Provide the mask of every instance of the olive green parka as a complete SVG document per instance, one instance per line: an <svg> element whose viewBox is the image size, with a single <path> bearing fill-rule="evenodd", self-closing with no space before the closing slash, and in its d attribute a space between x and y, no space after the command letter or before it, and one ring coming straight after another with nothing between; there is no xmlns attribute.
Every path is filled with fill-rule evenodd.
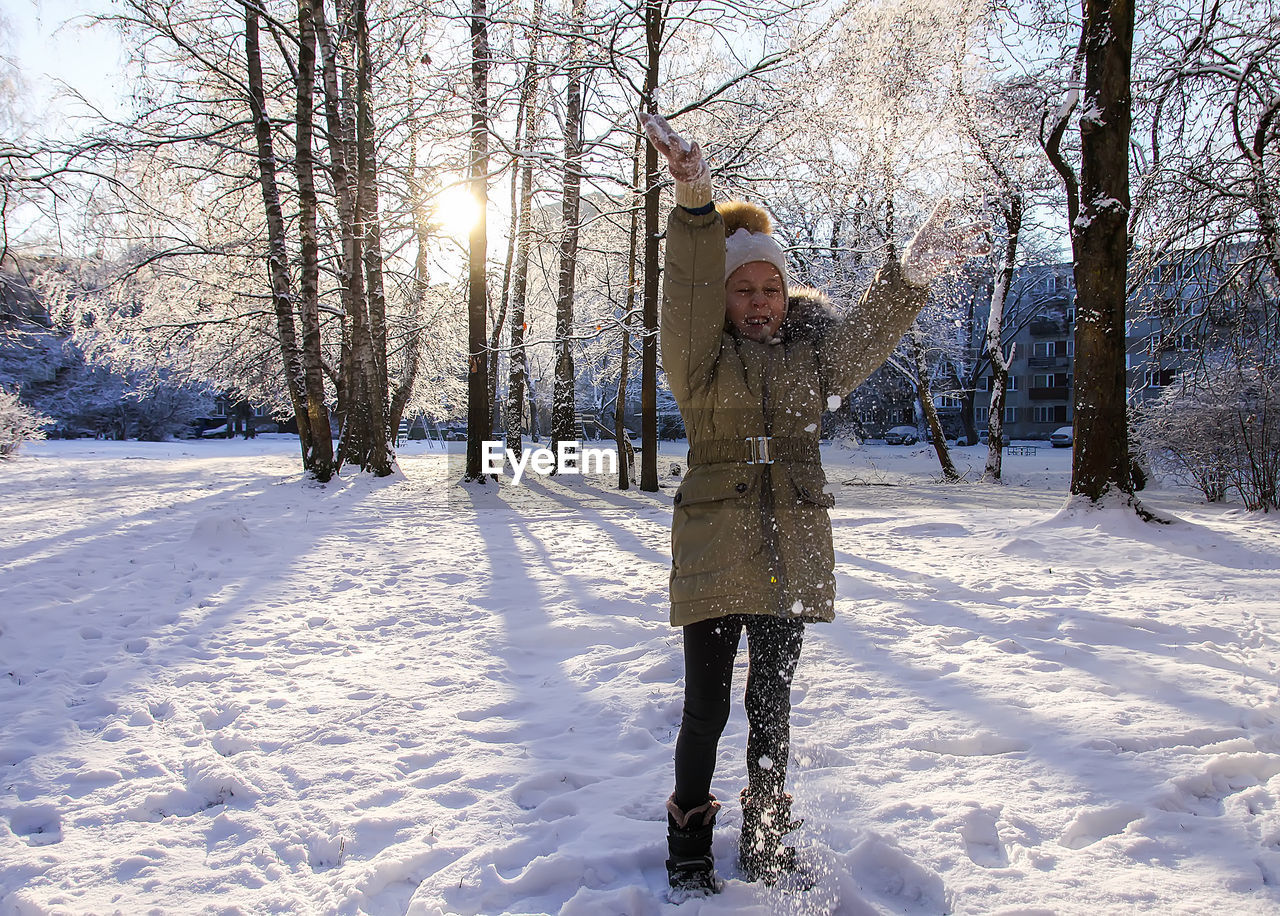
<svg viewBox="0 0 1280 916"><path fill-rule="evenodd" d="M716 210L701 215L677 206L668 218L661 337L664 371L683 418L690 445L690 467L675 497L670 583L671 625L680 626L733 613L772 614L826 622L834 619L834 555L828 510L833 504L818 454L821 417L829 398L846 396L884 362L924 304L928 288L906 283L896 260L882 267L859 303L845 315L837 317L821 294L789 288L789 309L776 341L763 344L740 336L725 319L725 225Z"/></svg>

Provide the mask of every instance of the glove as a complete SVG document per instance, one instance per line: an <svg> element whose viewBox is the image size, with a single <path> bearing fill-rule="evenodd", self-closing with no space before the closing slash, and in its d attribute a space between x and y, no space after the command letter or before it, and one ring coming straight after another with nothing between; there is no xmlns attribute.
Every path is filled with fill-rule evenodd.
<svg viewBox="0 0 1280 916"><path fill-rule="evenodd" d="M950 198L943 198L908 244L901 260L904 279L909 283L920 286L927 285L947 271L962 264L971 257L986 255L990 252L989 226L977 222L962 226L947 226L945 222L951 206Z"/></svg>
<svg viewBox="0 0 1280 916"><path fill-rule="evenodd" d="M654 148L666 158L670 172L676 183L676 203L690 209L702 207L711 202L712 194L710 171L704 159L699 145L695 142L691 144L677 133L662 116L643 112L639 116L641 125Z"/></svg>

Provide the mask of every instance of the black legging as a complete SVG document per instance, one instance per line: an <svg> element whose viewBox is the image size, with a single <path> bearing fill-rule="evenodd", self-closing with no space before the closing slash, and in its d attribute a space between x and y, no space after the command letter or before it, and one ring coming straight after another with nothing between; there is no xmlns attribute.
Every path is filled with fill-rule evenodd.
<svg viewBox="0 0 1280 916"><path fill-rule="evenodd" d="M747 767L750 789L771 796L782 793L788 760L791 704L790 687L803 642L804 623L768 615L732 615L684 626L685 698L681 727L675 749L675 796L677 805L685 812L706 802L715 766L718 742L730 714L730 690L735 657L743 627L747 632L749 667L744 701L748 720Z"/></svg>

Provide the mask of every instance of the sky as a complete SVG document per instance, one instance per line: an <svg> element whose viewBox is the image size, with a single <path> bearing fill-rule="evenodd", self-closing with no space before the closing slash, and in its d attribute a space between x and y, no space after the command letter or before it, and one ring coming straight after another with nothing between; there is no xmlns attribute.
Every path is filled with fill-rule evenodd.
<svg viewBox="0 0 1280 916"><path fill-rule="evenodd" d="M20 72L27 94L26 114L35 119L64 116L74 111L76 107L56 100L63 84L79 92L96 105L110 109L116 105L124 89L122 49L113 32L104 26L88 27L87 16L111 9L106 0L0 0L0 16L5 21L0 33L0 53Z"/></svg>

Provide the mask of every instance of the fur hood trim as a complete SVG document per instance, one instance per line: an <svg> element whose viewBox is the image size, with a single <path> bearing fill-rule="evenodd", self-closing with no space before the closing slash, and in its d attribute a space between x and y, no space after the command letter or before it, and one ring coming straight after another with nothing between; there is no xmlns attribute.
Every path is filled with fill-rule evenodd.
<svg viewBox="0 0 1280 916"><path fill-rule="evenodd" d="M806 287L797 287L789 290L787 314L780 328L779 335L782 340L788 342L802 341L821 342L838 319L838 315L827 296L818 290Z"/></svg>

